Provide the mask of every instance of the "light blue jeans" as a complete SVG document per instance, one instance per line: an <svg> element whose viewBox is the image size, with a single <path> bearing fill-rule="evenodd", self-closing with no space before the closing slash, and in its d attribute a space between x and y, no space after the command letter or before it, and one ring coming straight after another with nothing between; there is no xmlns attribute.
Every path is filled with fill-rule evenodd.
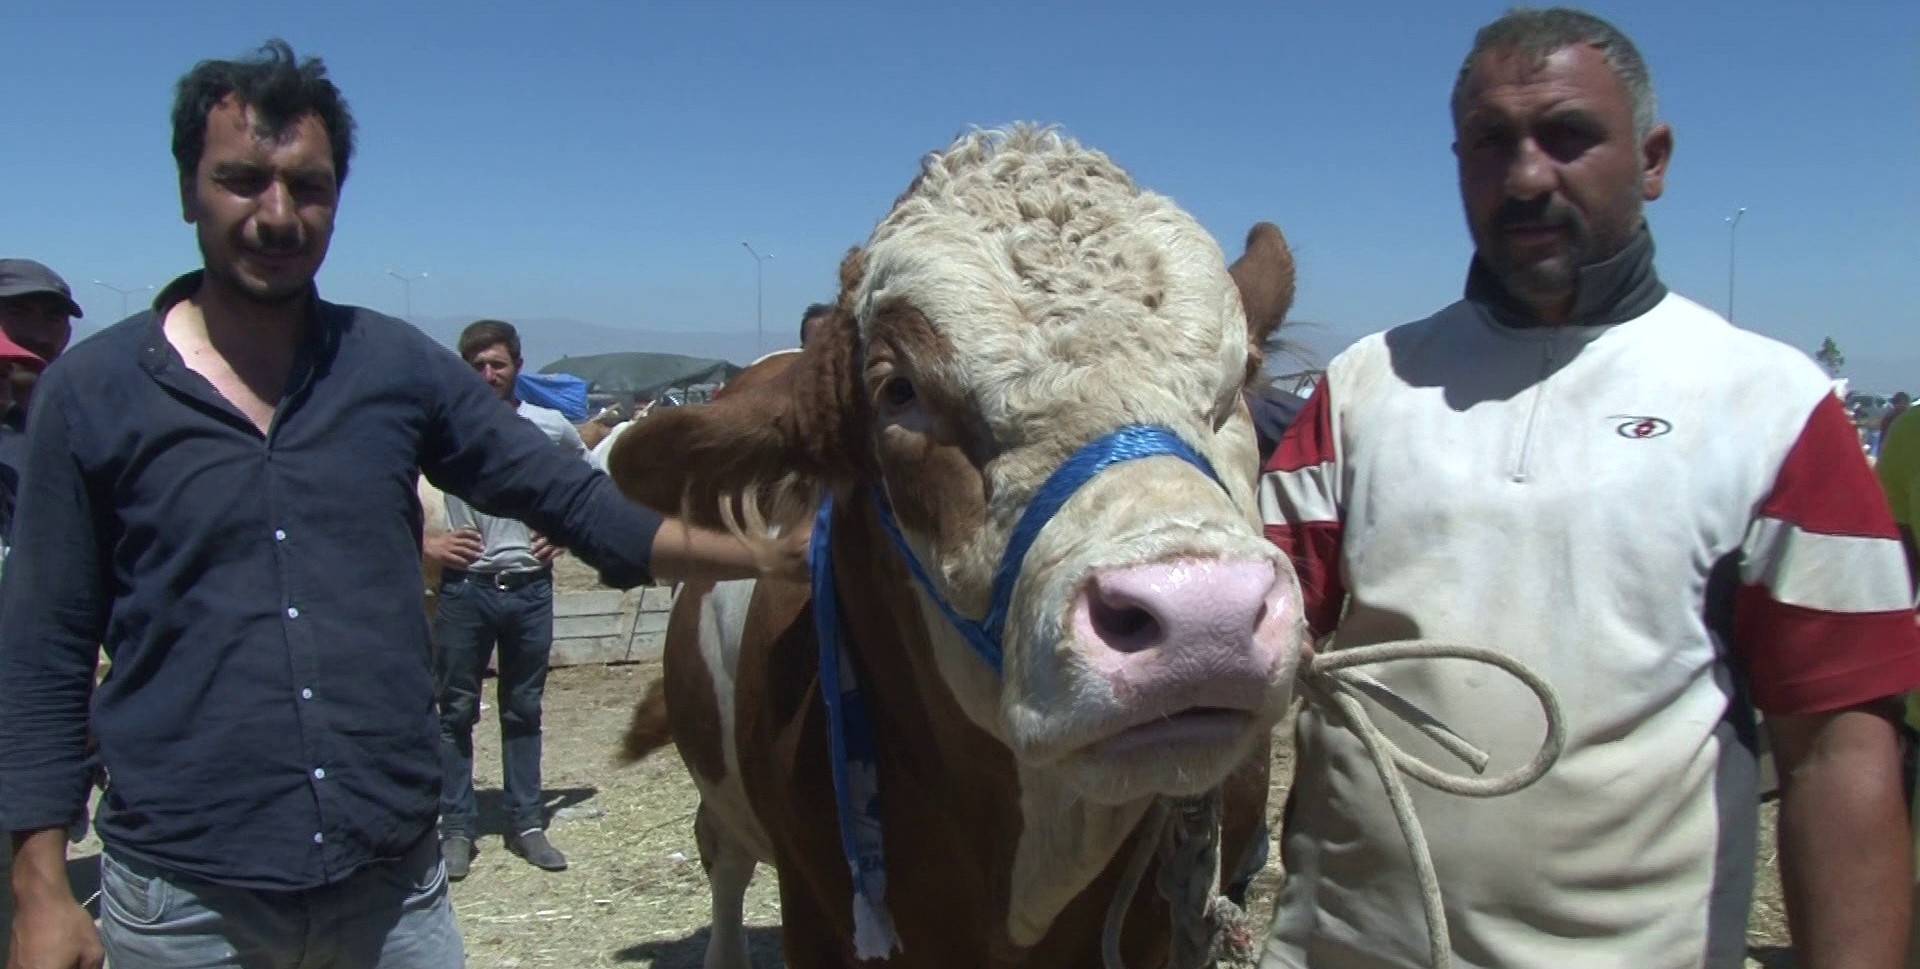
<svg viewBox="0 0 1920 969"><path fill-rule="evenodd" d="M448 893L446 874L436 838L429 833L401 860L370 865L336 884L303 891L272 892L217 885L101 853L100 933L110 969L462 969L466 962Z"/></svg>

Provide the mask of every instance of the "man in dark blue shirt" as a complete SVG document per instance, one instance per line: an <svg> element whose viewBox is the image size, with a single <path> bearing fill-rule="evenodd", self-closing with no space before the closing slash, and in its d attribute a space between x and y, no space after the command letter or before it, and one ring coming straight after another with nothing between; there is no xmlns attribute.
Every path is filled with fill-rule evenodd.
<svg viewBox="0 0 1920 969"><path fill-rule="evenodd" d="M151 308L74 347L43 375L29 422L13 549L0 590L0 816L16 845L13 962L38 967L99 966L103 947L117 969L172 965L442 968L463 964L433 830L440 780L427 625L420 596L417 472L489 513L525 520L624 587L662 576L804 578L804 539L762 547L658 517L626 502L605 476L557 450L449 353L400 320L320 300L312 281L326 253L352 149L353 120L323 66L274 41L257 60L203 62L181 80L173 118L184 218L195 225L205 267L168 285ZM96 825L104 842L102 922L98 934L65 880L63 829L86 803L90 728L109 779ZM95 687L96 660L102 643L112 668Z"/></svg>

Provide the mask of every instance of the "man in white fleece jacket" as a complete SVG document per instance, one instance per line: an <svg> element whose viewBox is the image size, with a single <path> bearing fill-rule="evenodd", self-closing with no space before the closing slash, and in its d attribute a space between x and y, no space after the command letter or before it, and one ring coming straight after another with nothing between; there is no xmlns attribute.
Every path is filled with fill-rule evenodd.
<svg viewBox="0 0 1920 969"><path fill-rule="evenodd" d="M1438 868L1457 967L1740 968L1756 838L1755 707L1766 713L1781 776L1780 856L1801 967L1896 966L1904 954L1911 879L1891 699L1920 684L1920 648L1897 531L1828 380L1802 353L1735 327L1660 284L1641 205L1660 196L1674 139L1656 117L1648 71L1630 40L1597 17L1560 9L1513 12L1480 31L1452 97L1459 181L1476 250L1463 299L1429 318L1365 339L1338 357L1265 468L1262 497L1270 537L1292 554L1306 590L1309 622L1334 648L1415 637L1496 648L1521 659L1557 687L1569 724L1566 753L1540 783L1509 797L1476 801L1409 784ZM1285 881L1263 966L1348 969L1426 965L1425 925L1409 855L1358 738L1311 707L1298 717L1298 775L1284 822ZM1377 673L1387 686L1492 752L1496 772L1526 761L1542 739L1542 716L1528 692L1484 667L1443 661L1393 664ZM1443 757L1411 729L1392 722L1387 733L1416 754Z"/></svg>

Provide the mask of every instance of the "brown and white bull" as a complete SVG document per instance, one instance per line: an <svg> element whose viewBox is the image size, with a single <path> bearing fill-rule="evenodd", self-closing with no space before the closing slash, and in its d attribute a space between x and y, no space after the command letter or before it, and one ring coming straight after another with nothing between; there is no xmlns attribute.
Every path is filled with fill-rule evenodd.
<svg viewBox="0 0 1920 969"><path fill-rule="evenodd" d="M683 592L669 629L663 679L635 713L624 753L631 759L675 741L703 795L695 828L715 898L708 968L747 966L740 901L758 860L778 870L787 966L1098 967L1105 916L1158 798L1228 792L1223 853L1229 868L1260 838L1270 731L1287 706L1305 635L1296 576L1258 526L1255 435L1240 394L1293 294L1293 264L1277 229L1257 225L1232 270L1208 233L1170 200L1140 189L1110 159L1047 130L972 133L933 156L865 244L843 262L837 313L815 345L703 406L658 411L630 427L610 453L609 470L634 501L719 522L722 505L748 493L794 528L821 493L835 502L830 545L848 658L874 727L889 909L901 948L886 960L856 960L852 878L841 845L816 642L808 587L737 582ZM1011 532L1043 482L1069 455L1125 426L1168 430L1217 469L1218 482L1191 463L1163 455L1115 463L1079 486L1029 548L1013 585L997 674L941 614L935 596L963 617L982 617ZM1170 948L1167 906L1150 887L1130 898L1122 949L1130 966L1159 966ZM919 587L878 522L884 502L932 584Z"/></svg>

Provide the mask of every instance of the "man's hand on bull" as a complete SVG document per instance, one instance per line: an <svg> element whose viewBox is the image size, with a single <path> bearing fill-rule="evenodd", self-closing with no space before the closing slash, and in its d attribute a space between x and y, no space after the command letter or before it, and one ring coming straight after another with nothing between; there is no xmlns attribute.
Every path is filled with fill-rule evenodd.
<svg viewBox="0 0 1920 969"><path fill-rule="evenodd" d="M811 523L779 536L748 541L728 533L687 524L675 517L663 521L653 543L652 573L659 578L692 583L741 579L757 579L801 583L808 581L807 557Z"/></svg>
<svg viewBox="0 0 1920 969"><path fill-rule="evenodd" d="M427 536L423 542L424 553L448 568L466 569L484 552L484 545L479 532L468 527Z"/></svg>
<svg viewBox="0 0 1920 969"><path fill-rule="evenodd" d="M760 547L762 563L762 577L779 581L806 583L810 581L809 555L813 522L809 519L803 524Z"/></svg>
<svg viewBox="0 0 1920 969"><path fill-rule="evenodd" d="M561 547L552 543L548 538L535 531L532 535L531 551L536 560L542 565L551 565L555 559L565 554L565 550Z"/></svg>

